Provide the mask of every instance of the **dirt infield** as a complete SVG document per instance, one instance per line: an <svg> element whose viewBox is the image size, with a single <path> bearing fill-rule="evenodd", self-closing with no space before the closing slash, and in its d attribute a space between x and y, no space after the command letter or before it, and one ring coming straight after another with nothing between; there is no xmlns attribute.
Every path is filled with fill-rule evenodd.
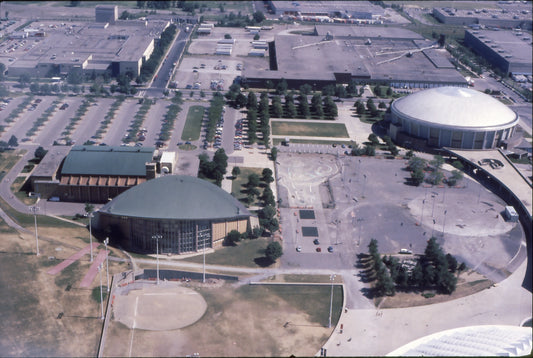
<svg viewBox="0 0 533 358"><path fill-rule="evenodd" d="M175 282L170 282L163 281L157 286L155 282L143 283L136 283L118 290L114 298L113 309L114 319L131 328L160 331L167 330L173 330L189 326L200 319L207 309L207 304L203 297L197 292L188 288L181 286Z"/></svg>

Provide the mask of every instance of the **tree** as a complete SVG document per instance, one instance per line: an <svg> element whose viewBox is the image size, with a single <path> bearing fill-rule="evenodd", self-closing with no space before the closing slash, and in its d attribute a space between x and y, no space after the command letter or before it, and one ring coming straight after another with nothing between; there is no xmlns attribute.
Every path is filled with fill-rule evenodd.
<svg viewBox="0 0 533 358"><path fill-rule="evenodd" d="M241 108L246 106L247 102L247 100L246 96L242 93L238 93L235 99L235 103L237 108Z"/></svg>
<svg viewBox="0 0 533 358"><path fill-rule="evenodd" d="M275 204L275 198L271 189L269 186L266 186L261 197L259 198L263 201L263 205L266 206L274 206Z"/></svg>
<svg viewBox="0 0 533 358"><path fill-rule="evenodd" d="M29 82L30 84L31 79L29 74L25 73L19 76L19 83L21 87L26 87Z"/></svg>
<svg viewBox="0 0 533 358"><path fill-rule="evenodd" d="M223 148L219 148L215 153L213 158L213 162L215 166L215 170L219 172L223 175L226 174L227 162L228 157L227 156L224 149Z"/></svg>
<svg viewBox="0 0 533 358"><path fill-rule="evenodd" d="M457 170L452 170L452 176L447 179L447 182L449 186L454 186L456 185L458 181L462 180L464 176L463 173Z"/></svg>
<svg viewBox="0 0 533 358"><path fill-rule="evenodd" d="M286 104L285 113L285 117L288 118L295 118L297 115L297 110L295 105L294 102L288 102L290 103Z"/></svg>
<svg viewBox="0 0 533 358"><path fill-rule="evenodd" d="M443 157L440 155L434 155L434 159L430 161L430 165L431 165L437 170L441 168L445 161Z"/></svg>
<svg viewBox="0 0 533 358"><path fill-rule="evenodd" d="M322 90L322 95L325 96L331 96L335 95L335 86L333 85L326 85Z"/></svg>
<svg viewBox="0 0 533 358"><path fill-rule="evenodd" d="M257 11L253 13L253 19L257 24L260 23L265 20L265 16L262 11Z"/></svg>
<svg viewBox="0 0 533 358"><path fill-rule="evenodd" d="M436 170L432 172L430 176L430 181L433 185L437 185L440 184L444 177L444 175L440 170Z"/></svg>
<svg viewBox="0 0 533 358"><path fill-rule="evenodd" d="M278 149L275 147L274 146L271 150L271 159L275 162L277 158Z"/></svg>
<svg viewBox="0 0 533 358"><path fill-rule="evenodd" d="M422 171L426 168L426 160L422 158L414 156L409 160L408 165L408 169L411 171L419 170Z"/></svg>
<svg viewBox="0 0 533 358"><path fill-rule="evenodd" d="M257 102L257 97L253 91L250 91L248 95L247 101L247 105L246 106L248 110L252 109L256 110L257 108L258 103Z"/></svg>
<svg viewBox="0 0 533 358"><path fill-rule="evenodd" d="M238 177L238 176L241 172L240 168L238 166L234 166L236 167L233 167L232 172L232 176L234 179Z"/></svg>
<svg viewBox="0 0 533 358"><path fill-rule="evenodd" d="M423 183L423 182L425 178L425 174L422 170L417 168L411 172L411 179L414 185L417 186L418 186Z"/></svg>
<svg viewBox="0 0 533 358"><path fill-rule="evenodd" d="M368 136L368 139L373 146L377 146L379 143L379 139L376 134L372 133Z"/></svg>
<svg viewBox="0 0 533 358"><path fill-rule="evenodd" d="M0 63L0 81L3 81L5 79L5 75L6 67L4 63Z"/></svg>
<svg viewBox="0 0 533 358"><path fill-rule="evenodd" d="M248 181L246 185L247 188L254 188L260 185L260 178L258 174L253 173L248 176Z"/></svg>
<svg viewBox="0 0 533 358"><path fill-rule="evenodd" d="M260 39L260 35L259 34L255 34L253 38L254 41L258 41Z"/></svg>
<svg viewBox="0 0 533 358"><path fill-rule="evenodd" d="M17 147L18 145L18 140L16 136L12 135L11 135L10 139L8 141L8 146L13 147Z"/></svg>
<svg viewBox="0 0 533 358"><path fill-rule="evenodd" d="M288 86L288 85L285 79L283 77L278 83L276 86L276 92L278 95L282 95L286 93Z"/></svg>
<svg viewBox="0 0 533 358"><path fill-rule="evenodd" d="M262 172L262 175L261 180L265 182L267 184L269 184L274 181L273 174L272 170L269 168L264 168Z"/></svg>
<svg viewBox="0 0 533 358"><path fill-rule="evenodd" d="M301 116L305 118L309 118L310 116L310 109L307 101L307 97L302 95L300 95L298 99L299 103L298 109Z"/></svg>
<svg viewBox="0 0 533 358"><path fill-rule="evenodd" d="M365 145L363 149L364 151L364 155L371 156L375 156L375 146L366 144Z"/></svg>
<svg viewBox="0 0 533 358"><path fill-rule="evenodd" d="M47 153L49 151L45 150L42 146L40 146L35 150L34 155L34 157L38 159L39 161L42 160Z"/></svg>
<svg viewBox="0 0 533 358"><path fill-rule="evenodd" d="M273 232L279 229L279 223L276 217L276 211L274 207L269 205L267 206L266 206L262 209L258 211L258 215L260 224L264 229L270 232Z"/></svg>
<svg viewBox="0 0 533 358"><path fill-rule="evenodd" d="M344 85L337 85L335 88L335 95L340 98L347 98L348 96L346 88Z"/></svg>
<svg viewBox="0 0 533 358"><path fill-rule="evenodd" d="M224 35L225 40L226 39L232 39L232 38L231 34L227 33Z"/></svg>
<svg viewBox="0 0 533 358"><path fill-rule="evenodd" d="M273 99L272 104L272 116L275 118L281 118L283 115L283 107L280 101L279 97L274 97L278 99L276 100Z"/></svg>
<svg viewBox="0 0 533 358"><path fill-rule="evenodd" d="M241 233L237 230L231 230L227 235L225 241L226 245L231 246L235 246L237 242L239 242L241 239Z"/></svg>
<svg viewBox="0 0 533 358"><path fill-rule="evenodd" d="M269 261L274 262L279 258L282 256L283 252L282 247L279 242L275 241L268 244L266 249L265 251L265 255Z"/></svg>
<svg viewBox="0 0 533 358"><path fill-rule="evenodd" d="M329 96L326 96L323 102L324 102L324 114L329 117L332 118L336 117L338 114L338 110L336 105L332 98L328 95Z"/></svg>
<svg viewBox="0 0 533 358"><path fill-rule="evenodd" d="M447 263L448 265L448 270L449 268L450 272L455 273L457 269L458 265L458 263L454 256L453 256L449 253L447 253L446 256Z"/></svg>
<svg viewBox="0 0 533 358"><path fill-rule="evenodd" d="M312 90L312 86L306 83L299 87L300 94L306 96L310 94Z"/></svg>

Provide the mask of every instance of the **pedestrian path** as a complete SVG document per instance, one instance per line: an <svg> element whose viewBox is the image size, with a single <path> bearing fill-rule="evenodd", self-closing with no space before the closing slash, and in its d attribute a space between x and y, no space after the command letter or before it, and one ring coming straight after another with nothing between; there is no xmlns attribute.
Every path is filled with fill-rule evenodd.
<svg viewBox="0 0 533 358"><path fill-rule="evenodd" d="M83 279L80 284L80 288L85 288L89 287L92 282L97 274L98 268L103 262L106 258L108 256L109 252L108 250L100 250L96 258L94 259L92 264L87 273Z"/></svg>
<svg viewBox="0 0 533 358"><path fill-rule="evenodd" d="M90 251L91 245L89 245L84 248L63 261L59 264L47 271L48 274L55 275L79 259ZM94 249L98 248L99 243L95 242L96 243L92 243L93 250Z"/></svg>

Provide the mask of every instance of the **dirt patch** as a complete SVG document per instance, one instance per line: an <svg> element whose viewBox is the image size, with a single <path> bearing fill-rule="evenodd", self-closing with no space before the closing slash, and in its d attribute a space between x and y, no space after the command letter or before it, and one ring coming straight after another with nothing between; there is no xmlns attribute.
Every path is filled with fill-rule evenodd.
<svg viewBox="0 0 533 358"><path fill-rule="evenodd" d="M388 308L402 308L426 305L444 302L471 295L488 288L492 287L494 283L476 272L471 270L459 276L456 289L451 295L442 294L438 294L433 290L429 290L413 292L396 292L394 297L379 298L379 303L376 299L376 305L383 309ZM424 297L423 294L435 295L432 297Z"/></svg>

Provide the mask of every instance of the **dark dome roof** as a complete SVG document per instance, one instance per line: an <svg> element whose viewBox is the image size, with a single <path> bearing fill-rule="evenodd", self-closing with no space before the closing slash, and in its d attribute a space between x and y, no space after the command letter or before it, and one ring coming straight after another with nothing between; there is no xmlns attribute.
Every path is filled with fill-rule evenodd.
<svg viewBox="0 0 533 358"><path fill-rule="evenodd" d="M168 175L156 179L150 180L127 190L101 208L99 212L122 216L164 219L194 220L203 219L224 219L250 216L249 212L242 203L219 187L207 181L189 176L182 176Z"/></svg>

